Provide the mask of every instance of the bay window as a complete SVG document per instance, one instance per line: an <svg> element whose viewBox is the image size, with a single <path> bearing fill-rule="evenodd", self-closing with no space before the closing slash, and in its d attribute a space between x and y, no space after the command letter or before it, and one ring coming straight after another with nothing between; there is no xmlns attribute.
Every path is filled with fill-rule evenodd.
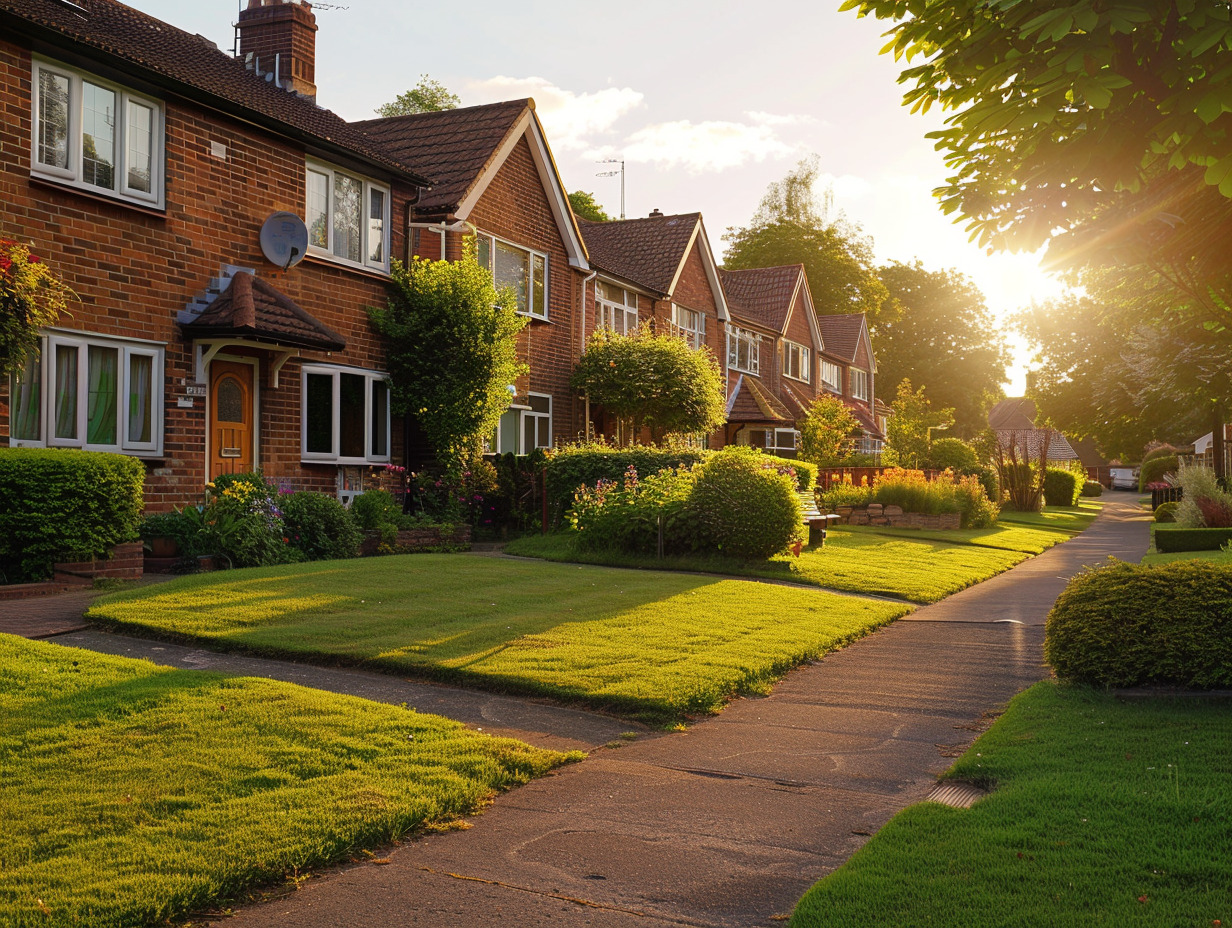
<svg viewBox="0 0 1232 928"><path fill-rule="evenodd" d="M302 375L301 455L304 462L381 463L390 461L390 393L387 375L368 370L305 364Z"/></svg>
<svg viewBox="0 0 1232 928"><path fill-rule="evenodd" d="M499 290L510 286L515 294L517 312L543 319L548 318L547 269L548 256L507 242L485 233L479 233L476 238L477 260L480 266L492 273L495 286Z"/></svg>
<svg viewBox="0 0 1232 928"><path fill-rule="evenodd" d="M759 375L760 337L757 333L739 328L729 328L727 336L728 366L733 369Z"/></svg>
<svg viewBox="0 0 1232 928"><path fill-rule="evenodd" d="M636 330L638 323L638 294L603 281L599 281L596 290L597 316L597 327L606 328L618 334L627 335Z"/></svg>
<svg viewBox="0 0 1232 928"><path fill-rule="evenodd" d="M152 343L73 333L50 332L43 340L39 351L28 356L22 369L13 374L10 393L10 444L79 448L152 456L161 455L163 406L163 347Z"/></svg>
<svg viewBox="0 0 1232 928"><path fill-rule="evenodd" d="M74 68L34 59L32 77L31 174L145 206L161 207L163 202L162 170L164 129L163 104Z"/></svg>
<svg viewBox="0 0 1232 928"><path fill-rule="evenodd" d="M306 165L305 220L309 233L309 252L358 266L388 271L390 198L388 188L369 180L322 163L310 161Z"/></svg>
<svg viewBox="0 0 1232 928"><path fill-rule="evenodd" d="M790 341L785 341L783 345L783 372L785 376L807 383L811 381L811 354L809 348Z"/></svg>

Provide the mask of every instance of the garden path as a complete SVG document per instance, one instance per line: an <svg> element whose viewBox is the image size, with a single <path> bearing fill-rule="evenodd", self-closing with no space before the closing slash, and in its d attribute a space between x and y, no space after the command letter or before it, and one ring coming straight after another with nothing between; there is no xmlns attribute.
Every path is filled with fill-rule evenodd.
<svg viewBox="0 0 1232 928"><path fill-rule="evenodd" d="M940 775L1012 695L1046 675L1041 652L1045 614L1071 575L1112 555L1136 562L1145 552L1150 531L1135 498L1112 495L1088 531L990 580L927 607L787 677L766 698L742 699L685 732L650 736L607 750L504 796L469 829L419 838L394 849L385 865L362 864L329 871L286 895L241 910L217 923L232 928L343 926L595 926L750 926L779 924L807 887L842 863L897 811L926 797Z"/></svg>

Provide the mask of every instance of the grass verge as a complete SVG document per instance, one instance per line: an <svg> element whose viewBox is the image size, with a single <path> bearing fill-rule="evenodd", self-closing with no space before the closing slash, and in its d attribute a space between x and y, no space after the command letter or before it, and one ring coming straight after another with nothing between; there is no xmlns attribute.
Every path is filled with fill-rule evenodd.
<svg viewBox="0 0 1232 928"><path fill-rule="evenodd" d="M0 818L4 823L0 854L0 923L9 926L132 926L162 924L240 896L246 890L386 844L413 830L479 809L494 792L525 782L578 755L566 755L476 733L444 718L272 681L158 667L149 663L0 635Z"/></svg>
<svg viewBox="0 0 1232 928"><path fill-rule="evenodd" d="M1228 702L1173 699L1118 700L1110 695L1043 682L1015 697L1003 717L956 763L949 776L997 786L994 792L967 811L925 802L902 811L844 866L814 886L798 903L791 928L879 924L944 925L950 928L1116 925L1166 928L1217 925L1232 918L1232 865L1226 851L1232 820L1232 756L1228 752Z"/></svg>
<svg viewBox="0 0 1232 928"><path fill-rule="evenodd" d="M584 703L659 724L719 710L732 694L765 692L773 681L795 665L830 651L908 612L908 606L780 586L657 572L644 573L458 555L418 555L305 564L193 576L97 600L86 615L94 621L264 654L362 665L444 681Z"/></svg>

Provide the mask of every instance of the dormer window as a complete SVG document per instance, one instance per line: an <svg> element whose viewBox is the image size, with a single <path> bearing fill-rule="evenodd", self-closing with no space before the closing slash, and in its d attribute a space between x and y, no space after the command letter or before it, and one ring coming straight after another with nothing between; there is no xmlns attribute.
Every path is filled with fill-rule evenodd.
<svg viewBox="0 0 1232 928"><path fill-rule="evenodd" d="M309 253L359 267L388 272L389 267L390 196L388 188L371 180L322 163L309 161L306 168L305 220L309 233Z"/></svg>
<svg viewBox="0 0 1232 928"><path fill-rule="evenodd" d="M31 174L91 192L154 207L163 206L163 104L78 70L35 59L32 74L32 113Z"/></svg>

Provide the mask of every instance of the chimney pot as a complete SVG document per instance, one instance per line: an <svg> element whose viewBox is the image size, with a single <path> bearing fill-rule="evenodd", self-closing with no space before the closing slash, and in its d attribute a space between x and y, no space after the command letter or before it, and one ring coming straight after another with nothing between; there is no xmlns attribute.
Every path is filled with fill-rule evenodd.
<svg viewBox="0 0 1232 928"><path fill-rule="evenodd" d="M657 207L649 214L649 218L662 218L664 215Z"/></svg>
<svg viewBox="0 0 1232 928"><path fill-rule="evenodd" d="M248 7L240 12L236 25L238 36L237 57L279 61L277 78L281 86L310 99L316 98L315 69L315 36L317 27L311 3L290 0L248 0Z"/></svg>

